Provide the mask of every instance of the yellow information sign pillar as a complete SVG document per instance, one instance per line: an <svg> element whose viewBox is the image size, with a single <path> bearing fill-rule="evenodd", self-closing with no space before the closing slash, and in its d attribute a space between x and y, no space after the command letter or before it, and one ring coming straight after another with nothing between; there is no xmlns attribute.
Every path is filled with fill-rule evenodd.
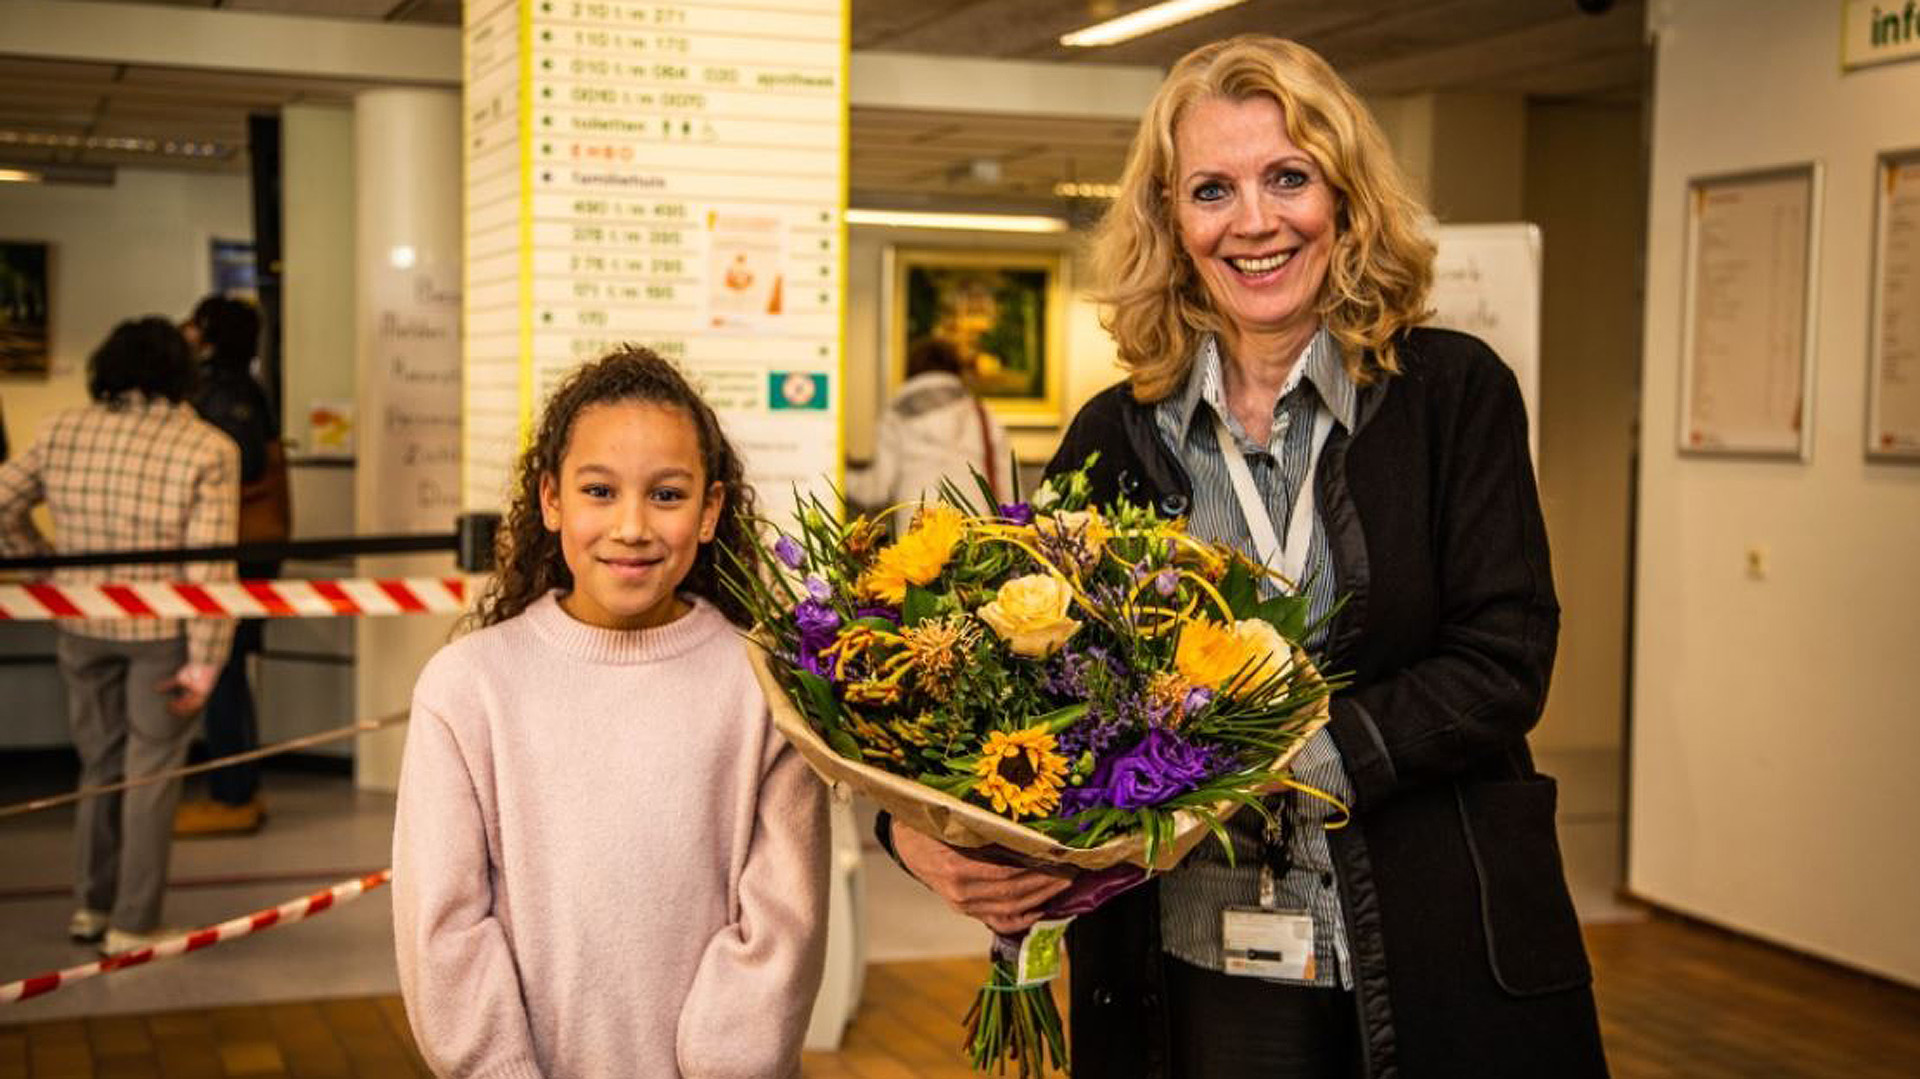
<svg viewBox="0 0 1920 1079"><path fill-rule="evenodd" d="M464 140L467 250L463 500L469 510L501 507L512 461L546 393L566 372L624 342L643 344L679 363L700 384L742 452L765 507L779 515L796 483L806 489L838 474L846 170L847 13L844 0L668 0L483 0L466 4Z"/></svg>

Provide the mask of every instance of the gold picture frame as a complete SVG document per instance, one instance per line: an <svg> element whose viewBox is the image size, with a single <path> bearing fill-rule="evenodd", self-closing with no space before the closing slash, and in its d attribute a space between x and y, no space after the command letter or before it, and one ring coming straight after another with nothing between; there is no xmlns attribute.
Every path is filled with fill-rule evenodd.
<svg viewBox="0 0 1920 1079"><path fill-rule="evenodd" d="M1065 253L1046 250L992 250L892 247L886 251L887 323L885 340L889 392L905 381L908 350L924 336L944 336L960 348L966 366L961 377L1002 422L1010 427L1053 426L1060 422L1064 403L1065 327L1067 298Z"/></svg>

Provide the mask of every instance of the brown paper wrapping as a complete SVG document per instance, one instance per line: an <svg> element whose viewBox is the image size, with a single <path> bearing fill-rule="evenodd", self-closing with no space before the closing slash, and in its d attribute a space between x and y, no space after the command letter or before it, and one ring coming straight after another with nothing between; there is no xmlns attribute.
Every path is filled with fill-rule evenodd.
<svg viewBox="0 0 1920 1079"><path fill-rule="evenodd" d="M1063 864L1086 870L1104 869L1125 862L1157 871L1171 869L1210 831L1202 819L1191 811L1176 811L1174 840L1161 848L1150 865L1146 859L1143 835L1119 837L1092 848L1068 847L979 805L968 803L899 775L838 755L791 702L769 665L766 649L750 639L746 647L770 708L774 724L828 785L862 793L901 822L956 847L999 846L1045 864ZM1328 721L1328 699L1321 698L1301 735L1271 765L1276 771L1288 764L1310 736ZM1214 811L1222 821L1240 807L1236 801L1216 802Z"/></svg>

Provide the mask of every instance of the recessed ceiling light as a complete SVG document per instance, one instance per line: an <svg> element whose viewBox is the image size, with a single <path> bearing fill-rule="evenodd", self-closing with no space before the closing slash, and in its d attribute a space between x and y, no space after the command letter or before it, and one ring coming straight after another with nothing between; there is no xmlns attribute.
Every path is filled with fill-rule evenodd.
<svg viewBox="0 0 1920 1079"><path fill-rule="evenodd" d="M1068 198L1089 198L1116 199L1120 192L1120 185L1116 183L1102 183L1063 181L1054 185L1053 190L1055 195Z"/></svg>
<svg viewBox="0 0 1920 1079"><path fill-rule="evenodd" d="M1095 47L1115 44L1158 31L1163 28L1242 3L1247 0L1166 0L1160 3L1062 35L1058 40L1061 45L1071 47Z"/></svg>

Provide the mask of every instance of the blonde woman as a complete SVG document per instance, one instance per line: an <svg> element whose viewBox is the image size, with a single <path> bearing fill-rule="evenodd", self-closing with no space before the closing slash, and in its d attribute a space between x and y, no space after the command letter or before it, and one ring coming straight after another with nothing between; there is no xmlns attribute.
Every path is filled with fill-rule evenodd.
<svg viewBox="0 0 1920 1079"><path fill-rule="evenodd" d="M1341 1078L1360 1076L1582 1079L1606 1074L1582 943L1555 847L1553 782L1534 770L1525 739L1544 703L1559 621L1517 382L1482 341L1422 327L1434 251L1419 229L1421 213L1368 110L1320 57L1296 43L1251 35L1198 48L1175 65L1147 112L1093 253L1127 380L1096 397L1076 416L1049 470L1075 469L1096 451L1095 498L1145 502L1303 583L1322 625L1308 645L1352 681L1295 767L1298 778L1352 809L1351 824L1331 832L1329 802L1297 796L1277 800L1274 827L1245 812L1233 819L1234 862L1205 844L1177 870L1076 921L1070 936L1075 1076ZM909 870L956 907L1005 932L1030 923L1064 882L1050 874L991 866L886 820L880 829Z"/></svg>

